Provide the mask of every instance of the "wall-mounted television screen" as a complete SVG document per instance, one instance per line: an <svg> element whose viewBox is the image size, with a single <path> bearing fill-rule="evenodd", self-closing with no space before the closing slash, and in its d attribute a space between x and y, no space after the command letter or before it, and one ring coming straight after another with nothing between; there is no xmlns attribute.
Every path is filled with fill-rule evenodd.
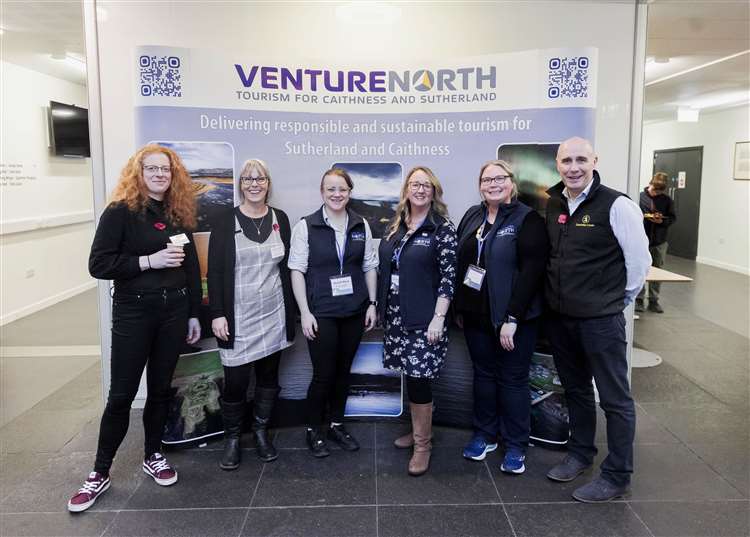
<svg viewBox="0 0 750 537"><path fill-rule="evenodd" d="M51 100L49 114L53 154L60 156L83 157L90 157L88 121L88 113L87 109L52 101Z"/></svg>

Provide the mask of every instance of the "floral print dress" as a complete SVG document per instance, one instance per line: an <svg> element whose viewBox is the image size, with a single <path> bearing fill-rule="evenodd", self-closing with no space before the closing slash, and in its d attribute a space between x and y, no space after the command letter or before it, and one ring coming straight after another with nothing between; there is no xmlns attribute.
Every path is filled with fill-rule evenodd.
<svg viewBox="0 0 750 537"><path fill-rule="evenodd" d="M400 307L400 295L391 287L388 294L384 324L384 347L383 364L385 368L402 371L408 377L436 379L444 363L448 345L448 327L446 322L439 342L433 344L429 344L426 329L407 330L403 328ZM438 256L437 260L440 277L438 296L452 300L456 278L456 260L457 240L455 228L450 221L445 221L435 232L438 248ZM391 262L395 273L395 252Z"/></svg>

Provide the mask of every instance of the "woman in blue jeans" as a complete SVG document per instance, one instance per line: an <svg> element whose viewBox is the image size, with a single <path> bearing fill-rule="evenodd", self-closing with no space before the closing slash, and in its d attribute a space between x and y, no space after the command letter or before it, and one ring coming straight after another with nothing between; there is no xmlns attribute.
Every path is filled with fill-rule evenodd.
<svg viewBox="0 0 750 537"><path fill-rule="evenodd" d="M487 453L496 450L499 436L504 440L505 452L501 470L515 475L525 472L524 460L529 438L530 420L529 367L536 340L538 319L542 311L541 293L548 249L548 238L542 217L530 208L517 200L517 187L510 164L501 160L491 160L481 168L478 183L482 203L470 208L463 217L458 229L458 284L454 303L458 322L463 327L474 370L474 437L464 449L463 456L475 460L483 460Z"/></svg>

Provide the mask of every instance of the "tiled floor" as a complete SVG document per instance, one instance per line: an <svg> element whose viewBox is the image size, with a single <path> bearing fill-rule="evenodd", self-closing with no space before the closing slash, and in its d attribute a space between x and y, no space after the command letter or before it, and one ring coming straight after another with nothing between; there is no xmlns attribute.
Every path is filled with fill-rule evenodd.
<svg viewBox="0 0 750 537"><path fill-rule="evenodd" d="M750 535L750 477L748 339L739 334L731 319L706 320L701 304L706 294L698 287L711 284L696 278L696 283L663 288L664 315L643 314L636 327L636 344L663 355L664 363L658 367L633 370L633 391L637 401L636 472L629 497L606 505L585 505L574 502L569 493L592 473L569 485L547 481L545 471L561 457L561 453L532 446L524 476L508 476L499 471L500 455L495 451L483 463L463 460L459 452L470 432L437 427L431 469L424 477L412 478L405 473L409 453L392 448L389 442L404 429L403 423L353 423L350 428L364 447L354 454L336 450L327 460L312 459L305 450L301 430L284 429L274 432L281 457L268 465L257 461L253 449L245 449L242 467L236 472L221 472L217 466L220 443L168 454L180 471L180 482L174 487L160 488L140 470L142 434L138 411L133 411L133 424L112 470L113 486L89 512L73 516L65 511L65 502L91 467L99 422L94 418L73 434L56 433L80 404L94 404L80 393L80 382L53 395L55 403L30 410L49 414L27 417L23 427L0 429L4 449L0 459L0 535L151 536L423 536L543 536L746 537ZM607 453L603 419L599 416L599 461Z"/></svg>

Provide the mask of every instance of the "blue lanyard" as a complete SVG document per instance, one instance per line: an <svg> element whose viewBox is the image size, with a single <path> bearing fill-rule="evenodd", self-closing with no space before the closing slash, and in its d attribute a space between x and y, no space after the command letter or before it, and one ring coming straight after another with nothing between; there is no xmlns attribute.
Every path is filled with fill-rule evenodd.
<svg viewBox="0 0 750 537"><path fill-rule="evenodd" d="M407 232L401 240L399 246L394 250L393 259L395 260L396 264L397 271L400 270L400 259L402 251L410 237L415 233L407 231Z"/></svg>
<svg viewBox="0 0 750 537"><path fill-rule="evenodd" d="M477 230L476 234L477 246L477 258L476 265L479 266L484 243L486 239L483 235L484 229L488 221L486 216L481 226Z"/></svg>
<svg viewBox="0 0 750 537"><path fill-rule="evenodd" d="M336 229L331 226L330 223L328 224L334 231L334 242L336 247L338 260L340 267L340 275L343 275L344 258L345 252L346 244L348 240L348 213L347 216L344 231L344 241L340 248L338 241L336 239Z"/></svg>

